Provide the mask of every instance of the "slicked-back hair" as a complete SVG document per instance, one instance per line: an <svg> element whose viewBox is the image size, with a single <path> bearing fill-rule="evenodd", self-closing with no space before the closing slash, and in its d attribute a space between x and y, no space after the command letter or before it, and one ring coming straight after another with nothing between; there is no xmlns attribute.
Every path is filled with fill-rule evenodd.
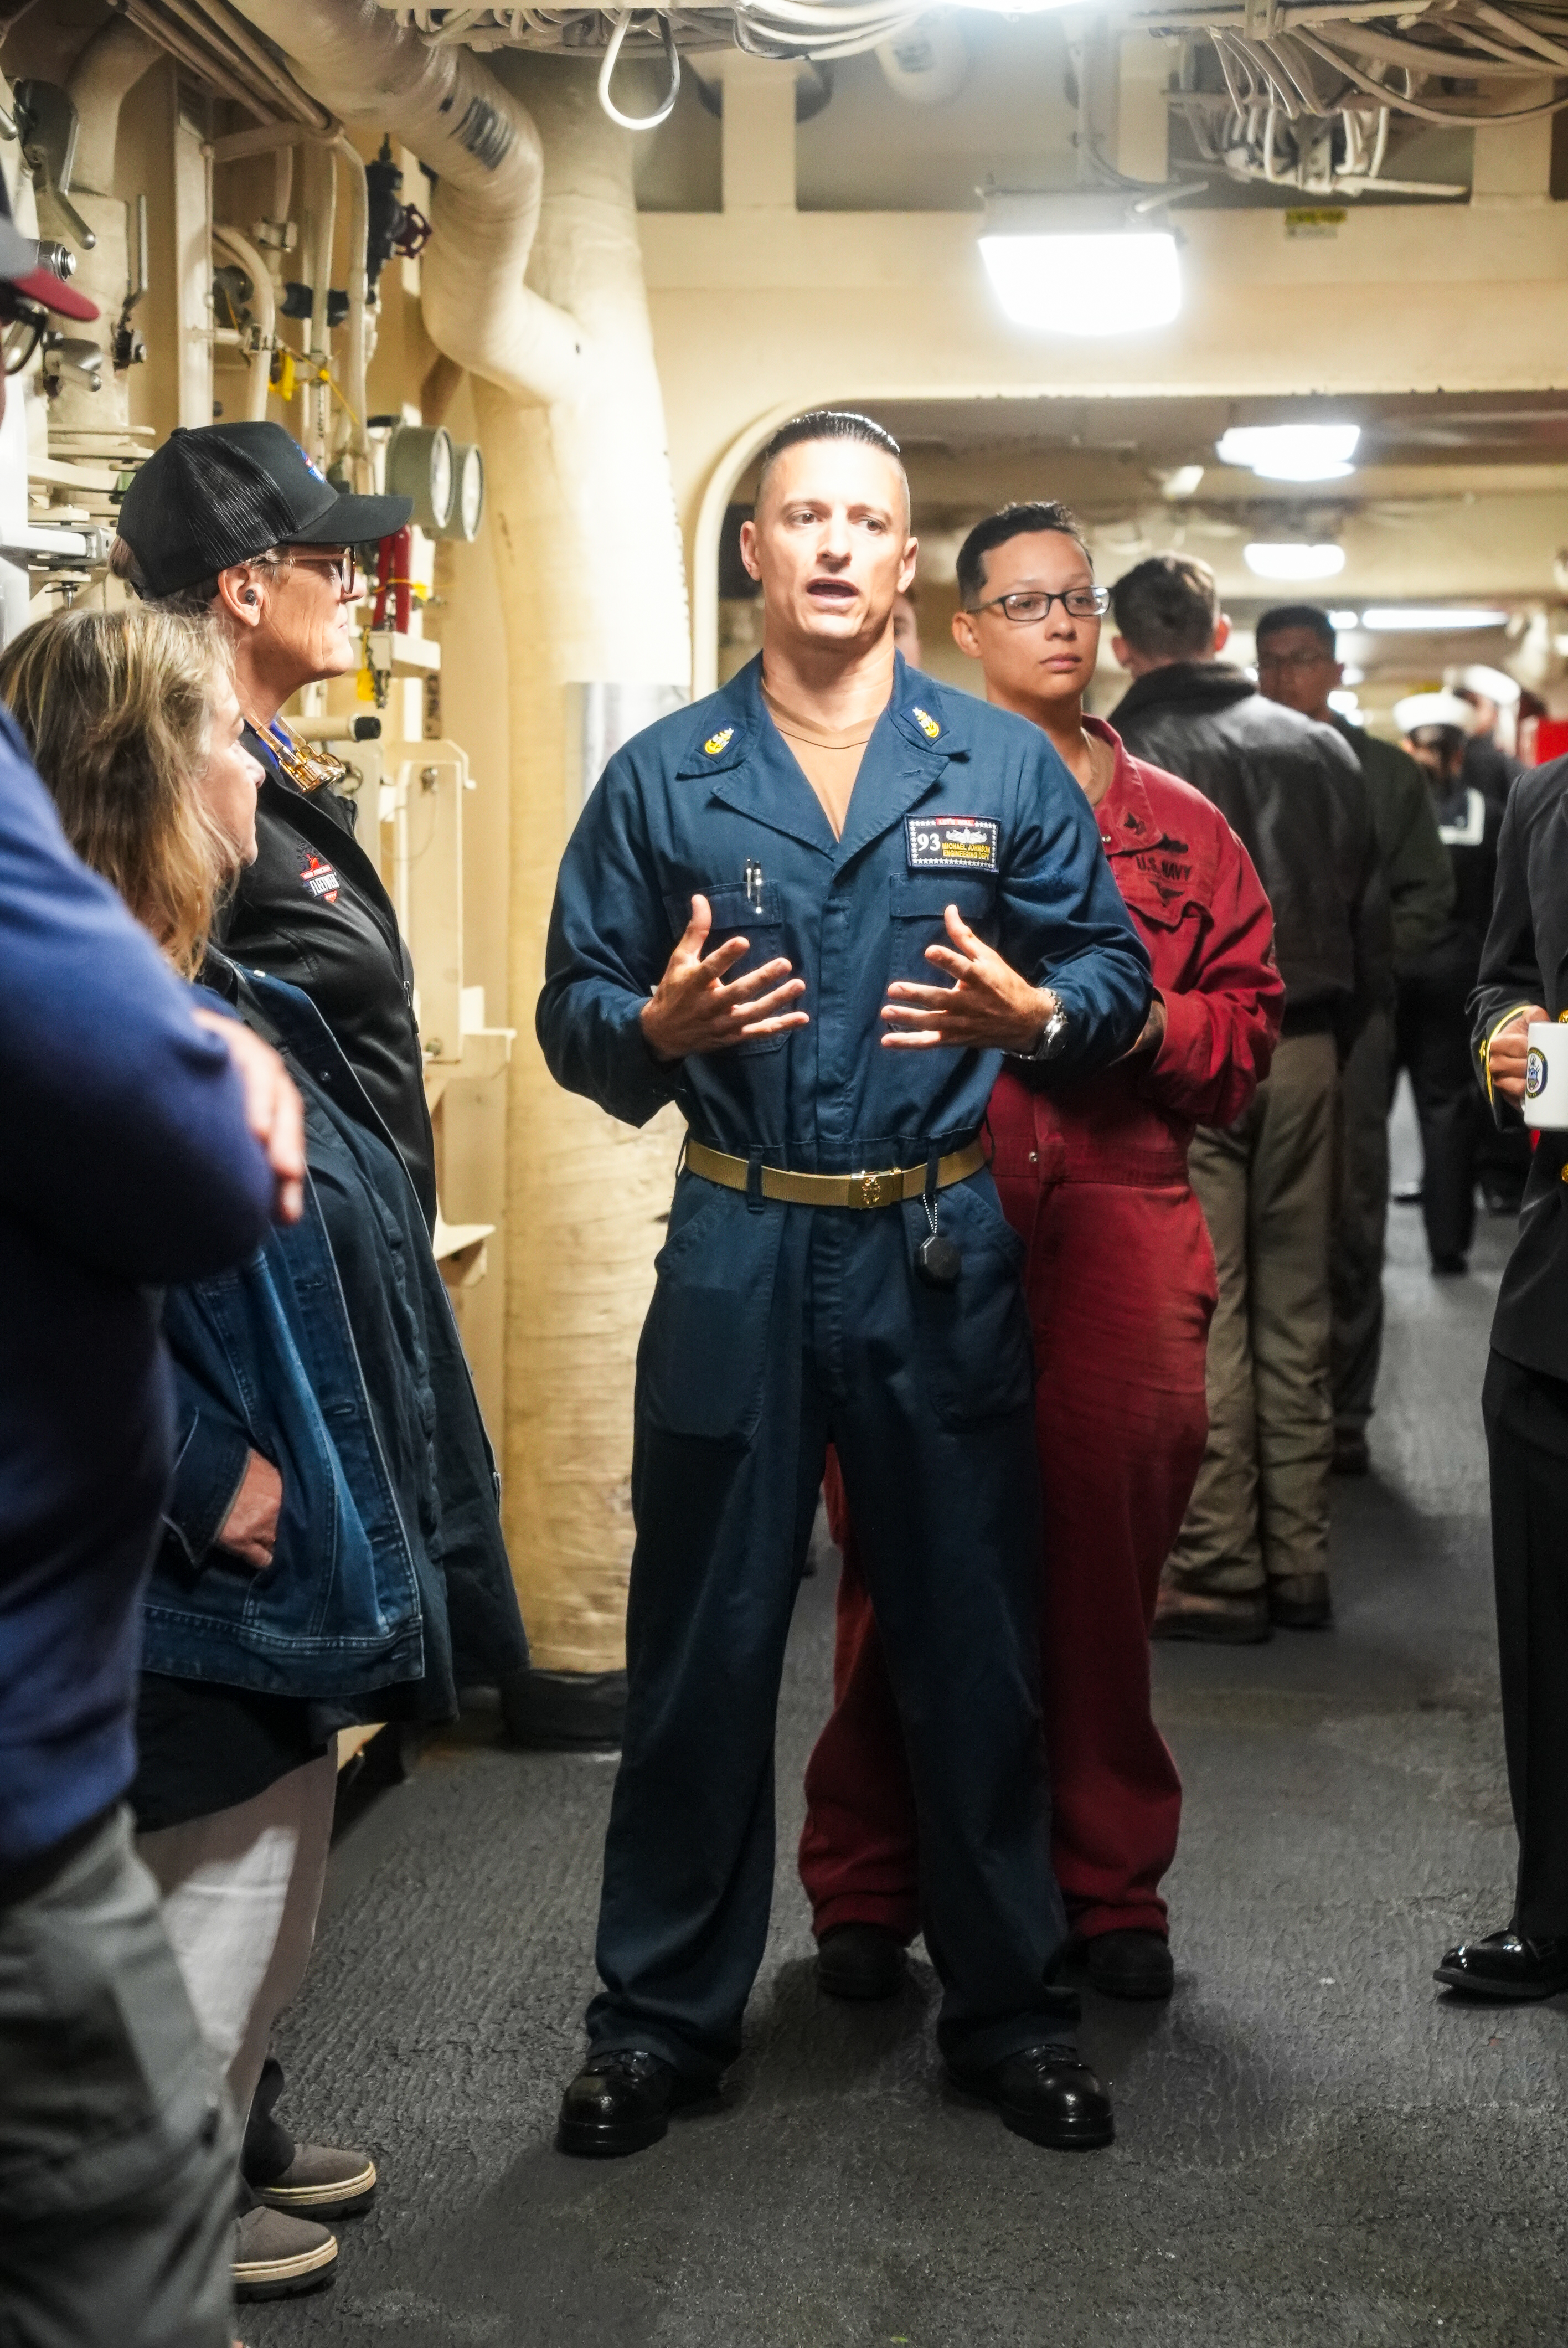
<svg viewBox="0 0 1568 2348"><path fill-rule="evenodd" d="M855 441L879 450L894 461L904 481L907 514L909 507L909 492L899 444L886 429L872 418L855 411L822 409L806 412L789 420L776 431L764 450L755 494L755 510L761 511L769 478L779 458L790 448L806 443L839 440Z"/></svg>
<svg viewBox="0 0 1568 2348"><path fill-rule="evenodd" d="M1112 588L1112 605L1118 632L1136 653L1169 660L1204 658L1209 653L1222 609L1214 572L1197 558L1165 552L1147 559L1124 574Z"/></svg>
<svg viewBox="0 0 1568 2348"><path fill-rule="evenodd" d="M1259 646L1266 637L1292 628L1311 632L1330 659L1337 657L1337 632L1327 612L1320 607L1306 603L1276 606L1262 615L1255 624L1255 640Z"/></svg>
<svg viewBox="0 0 1568 2348"><path fill-rule="evenodd" d="M957 557L957 577L962 606L972 610L983 597L986 580L986 556L1020 535L1050 532L1064 535L1079 545L1093 571L1081 525L1066 505L1058 500L1011 503L977 524L965 540Z"/></svg>

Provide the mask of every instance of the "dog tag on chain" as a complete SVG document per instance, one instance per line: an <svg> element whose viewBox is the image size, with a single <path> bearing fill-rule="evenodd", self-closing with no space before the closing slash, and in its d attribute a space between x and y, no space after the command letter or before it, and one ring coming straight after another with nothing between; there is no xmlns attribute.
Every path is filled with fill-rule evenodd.
<svg viewBox="0 0 1568 2348"><path fill-rule="evenodd" d="M962 1252L955 1242L933 1231L919 1245L915 1257L917 1274L924 1285L936 1290L952 1290L957 1284L962 1270Z"/></svg>

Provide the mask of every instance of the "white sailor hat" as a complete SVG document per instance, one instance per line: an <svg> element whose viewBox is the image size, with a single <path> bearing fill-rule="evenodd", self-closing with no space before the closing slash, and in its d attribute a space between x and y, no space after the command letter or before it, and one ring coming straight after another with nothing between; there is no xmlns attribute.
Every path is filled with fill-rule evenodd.
<svg viewBox="0 0 1568 2348"><path fill-rule="evenodd" d="M1447 689L1419 693L1404 697L1394 705L1393 715L1396 723L1407 737L1423 727L1444 726L1467 735L1474 729L1477 713L1472 705Z"/></svg>
<svg viewBox="0 0 1568 2348"><path fill-rule="evenodd" d="M1519 701L1522 688L1517 681L1507 674L1489 665L1477 664L1449 672L1447 681L1451 687L1479 695L1503 707L1512 706Z"/></svg>

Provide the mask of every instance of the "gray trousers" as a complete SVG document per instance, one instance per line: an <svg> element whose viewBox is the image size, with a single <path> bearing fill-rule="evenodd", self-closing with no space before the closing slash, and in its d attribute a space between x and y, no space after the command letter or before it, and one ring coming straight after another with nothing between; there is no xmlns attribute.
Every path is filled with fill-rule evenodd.
<svg viewBox="0 0 1568 2348"><path fill-rule="evenodd" d="M1336 1046L1330 1035L1284 1037L1250 1109L1231 1128L1200 1128L1190 1151L1188 1173L1209 1230L1218 1272L1218 1303L1209 1332L1206 1383L1210 1431L1197 1485L1164 1578L1175 1589L1218 1596L1258 1593L1269 1580L1327 1570L1332 1426L1329 1388L1330 1318L1328 1254L1336 1113Z"/></svg>
<svg viewBox="0 0 1568 2348"><path fill-rule="evenodd" d="M1372 1415L1380 1359L1384 1316L1383 1273L1389 1183L1389 1123L1394 1072L1393 1021L1386 1011L1375 1011L1361 1032L1340 1075L1337 1184L1330 1255L1332 1310L1331 1368L1334 1425L1348 1430L1363 1431Z"/></svg>
<svg viewBox="0 0 1568 2348"><path fill-rule="evenodd" d="M230 2264L236 2147L220 2072L203 2044L160 1921L156 1885L131 1851L128 1814L119 1810L43 1891L0 1910L0 2348L229 2348L232 2337Z"/></svg>

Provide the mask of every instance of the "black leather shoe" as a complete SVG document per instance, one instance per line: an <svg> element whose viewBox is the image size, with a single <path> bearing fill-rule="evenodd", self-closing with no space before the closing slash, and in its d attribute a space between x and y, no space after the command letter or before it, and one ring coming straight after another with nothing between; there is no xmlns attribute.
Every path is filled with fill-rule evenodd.
<svg viewBox="0 0 1568 2348"><path fill-rule="evenodd" d="M904 1944L889 1928L873 1923L852 1921L829 1928L820 1938L816 1967L818 1984L826 1993L840 1999L870 2002L897 1996L907 1977Z"/></svg>
<svg viewBox="0 0 1568 2348"><path fill-rule="evenodd" d="M641 2151L665 2137L671 2111L680 2104L695 2100L704 2092L682 2079L671 2065L644 2049L613 2049L592 2054L564 2093L555 2141L557 2150L578 2157L615 2157Z"/></svg>
<svg viewBox="0 0 1568 2348"><path fill-rule="evenodd" d="M1270 1579L1267 1594L1268 1613L1273 1624L1303 1630L1332 1627L1332 1612L1329 1581L1327 1574L1315 1571Z"/></svg>
<svg viewBox="0 0 1568 2348"><path fill-rule="evenodd" d="M1433 1976L1438 1982L1475 1997L1505 2001L1526 2001L1548 1998L1568 1990L1568 1938L1528 1939L1504 1931L1474 1941L1464 1942L1447 1952Z"/></svg>
<svg viewBox="0 0 1568 2348"><path fill-rule="evenodd" d="M1166 1937L1150 1929L1122 1929L1094 1936L1085 1943L1086 1974L1089 1985L1103 1994L1131 2000L1169 1999L1173 1990L1173 1963Z"/></svg>
<svg viewBox="0 0 1568 2348"><path fill-rule="evenodd" d="M1097 2149L1113 2142L1114 2124L1110 2099L1095 2074L1080 2060L1074 2048L1045 2044L1022 2050L978 2072L949 2069L949 2077L962 2094L995 2106L1008 2129L1040 2145L1060 2149Z"/></svg>
<svg viewBox="0 0 1568 2348"><path fill-rule="evenodd" d="M1333 1440L1332 1472L1335 1476L1348 1478L1364 1477L1369 1473L1371 1465L1368 1444L1364 1431L1357 1427L1336 1427Z"/></svg>

